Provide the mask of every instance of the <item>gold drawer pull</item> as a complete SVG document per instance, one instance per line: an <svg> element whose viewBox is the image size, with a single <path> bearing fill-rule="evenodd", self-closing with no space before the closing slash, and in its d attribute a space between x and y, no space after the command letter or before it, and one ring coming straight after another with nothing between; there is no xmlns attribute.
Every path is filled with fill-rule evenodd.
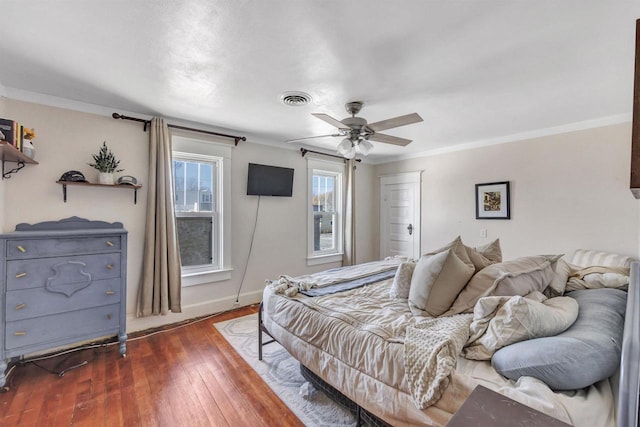
<svg viewBox="0 0 640 427"><path fill-rule="evenodd" d="M16 336L22 336L26 335L26 332L24 331L18 331L13 334Z"/></svg>
<svg viewBox="0 0 640 427"><path fill-rule="evenodd" d="M15 274L17 275L14 277L18 278L21 278L26 276L27 274L26 272L22 272L22 273Z"/></svg>
<svg viewBox="0 0 640 427"><path fill-rule="evenodd" d="M107 314L107 319L110 320L111 320L112 316L111 314Z"/></svg>
<svg viewBox="0 0 640 427"><path fill-rule="evenodd" d="M26 250L23 246L19 245L17 248L20 252L25 253L26 251Z"/></svg>
<svg viewBox="0 0 640 427"><path fill-rule="evenodd" d="M113 291L106 291L106 295L113 295L116 293Z"/></svg>
<svg viewBox="0 0 640 427"><path fill-rule="evenodd" d="M111 264L109 264L105 267L110 270L113 269L113 265Z"/></svg>
<svg viewBox="0 0 640 427"><path fill-rule="evenodd" d="M114 245L111 241L107 241L106 243L108 246L113 247Z"/></svg>
<svg viewBox="0 0 640 427"><path fill-rule="evenodd" d="M15 310L20 310L26 307L26 304L22 303L20 304L18 304L15 308Z"/></svg>

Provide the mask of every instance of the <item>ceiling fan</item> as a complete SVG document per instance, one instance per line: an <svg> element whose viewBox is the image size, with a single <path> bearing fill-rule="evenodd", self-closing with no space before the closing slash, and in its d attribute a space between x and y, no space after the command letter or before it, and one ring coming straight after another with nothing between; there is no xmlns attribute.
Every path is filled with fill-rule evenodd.
<svg viewBox="0 0 640 427"><path fill-rule="evenodd" d="M342 137L344 138L337 148L338 153L348 159L354 158L356 153L356 147L362 155L367 155L373 147L372 141L385 143L402 146L408 145L412 140L379 133L379 131L390 129L423 121L419 114L415 113L405 115L368 124L366 119L356 116L362 108L364 103L359 101L345 103L346 110L351 116L342 120L338 120L324 113L312 113L312 115L338 128L339 133L335 134L299 138L286 141L291 142L315 138L330 137Z"/></svg>

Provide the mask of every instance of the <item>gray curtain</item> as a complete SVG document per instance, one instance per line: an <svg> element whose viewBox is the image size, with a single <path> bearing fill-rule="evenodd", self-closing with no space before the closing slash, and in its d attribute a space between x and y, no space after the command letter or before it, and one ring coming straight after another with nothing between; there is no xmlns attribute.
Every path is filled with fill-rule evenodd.
<svg viewBox="0 0 640 427"><path fill-rule="evenodd" d="M355 176L356 164L355 159L349 159L346 164L345 194L344 215L344 219L343 266L352 265L356 263L356 243L355 204Z"/></svg>
<svg viewBox="0 0 640 427"><path fill-rule="evenodd" d="M149 167L143 263L141 282L139 286L136 317L163 314L170 312L181 312L181 263L177 237L174 203L174 193L172 171L172 152L171 135L163 118L153 118L151 122L149 145Z"/></svg>

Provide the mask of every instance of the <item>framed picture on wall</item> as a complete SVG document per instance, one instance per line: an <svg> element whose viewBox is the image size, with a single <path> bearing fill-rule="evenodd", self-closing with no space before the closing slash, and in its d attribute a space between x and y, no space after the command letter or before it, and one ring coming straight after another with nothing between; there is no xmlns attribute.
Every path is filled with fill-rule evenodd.
<svg viewBox="0 0 640 427"><path fill-rule="evenodd" d="M508 181L504 182L484 183L475 185L476 201L476 219L510 219L510 186Z"/></svg>

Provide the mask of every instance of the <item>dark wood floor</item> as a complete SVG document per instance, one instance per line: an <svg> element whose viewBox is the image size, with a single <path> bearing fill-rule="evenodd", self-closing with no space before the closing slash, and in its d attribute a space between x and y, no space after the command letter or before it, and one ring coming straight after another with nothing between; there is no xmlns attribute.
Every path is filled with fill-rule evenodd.
<svg viewBox="0 0 640 427"><path fill-rule="evenodd" d="M145 337L130 340L127 345L127 358L120 358L117 344L96 350L86 350L44 361L16 368L9 378L10 391L0 394L0 426L7 426L190 426L299 426L303 425L242 358L233 349L213 326L214 322L222 321L257 312L257 306L243 308ZM58 371L62 368L78 364L84 360L91 360L87 365L68 371L61 377L45 370Z"/></svg>

